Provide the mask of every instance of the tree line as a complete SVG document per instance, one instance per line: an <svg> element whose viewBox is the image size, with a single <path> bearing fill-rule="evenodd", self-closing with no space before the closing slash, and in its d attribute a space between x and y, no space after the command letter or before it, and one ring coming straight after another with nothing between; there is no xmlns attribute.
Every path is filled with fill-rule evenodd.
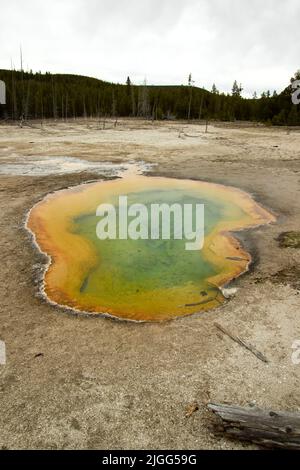
<svg viewBox="0 0 300 470"><path fill-rule="evenodd" d="M80 117L140 117L152 119L168 119L213 120L230 121L241 120L263 122L273 125L300 125L300 105L296 106L291 102L291 84L281 94L264 92L259 99L255 93L252 99L246 99L241 96L242 86L235 81L233 85L231 94L220 93L214 83L211 92L195 86L190 74L187 85L175 86L149 86L146 82L141 85L134 85L128 77L124 84L115 84L84 76L44 73L46 74L12 70L0 70L0 79L6 83L7 101L5 111L6 117L13 120L22 119L68 119ZM300 78L298 71L293 78Z"/></svg>

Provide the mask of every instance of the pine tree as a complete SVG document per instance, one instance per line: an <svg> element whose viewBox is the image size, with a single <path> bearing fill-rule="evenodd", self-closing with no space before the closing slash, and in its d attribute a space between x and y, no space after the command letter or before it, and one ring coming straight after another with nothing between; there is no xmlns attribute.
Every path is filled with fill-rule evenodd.
<svg viewBox="0 0 300 470"><path fill-rule="evenodd" d="M241 97L241 93L243 89L242 88L241 83L240 86L238 84L236 80L235 79L232 89L232 96Z"/></svg>

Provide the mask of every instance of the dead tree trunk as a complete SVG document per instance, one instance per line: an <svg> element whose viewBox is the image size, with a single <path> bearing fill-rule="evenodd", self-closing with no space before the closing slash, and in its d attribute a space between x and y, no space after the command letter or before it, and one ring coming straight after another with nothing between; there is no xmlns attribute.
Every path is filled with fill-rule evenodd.
<svg viewBox="0 0 300 470"><path fill-rule="evenodd" d="M66 94L65 105L65 119L67 122L68 116L68 94Z"/></svg>
<svg viewBox="0 0 300 470"><path fill-rule="evenodd" d="M220 425L215 428L216 434L224 434L231 438L252 442L264 447L273 448L300 450L300 413L282 412L262 410L257 408L242 408L242 407L210 403L207 407L214 412L221 420Z"/></svg>
<svg viewBox="0 0 300 470"><path fill-rule="evenodd" d="M199 111L199 121L201 121L202 115L203 101L204 101L203 94L201 95L201 99Z"/></svg>
<svg viewBox="0 0 300 470"><path fill-rule="evenodd" d="M209 121L207 117L206 122L205 134L206 133L208 132L208 125Z"/></svg>
<svg viewBox="0 0 300 470"><path fill-rule="evenodd" d="M135 117L136 115L136 104L135 93L133 85L131 85L131 100L132 116Z"/></svg>
<svg viewBox="0 0 300 470"><path fill-rule="evenodd" d="M190 86L189 104L188 105L188 121L190 121L191 113L192 97L192 86Z"/></svg>
<svg viewBox="0 0 300 470"><path fill-rule="evenodd" d="M57 118L57 103L56 88L56 84L54 83L53 76L52 77L52 95L53 113L53 117L55 121Z"/></svg>

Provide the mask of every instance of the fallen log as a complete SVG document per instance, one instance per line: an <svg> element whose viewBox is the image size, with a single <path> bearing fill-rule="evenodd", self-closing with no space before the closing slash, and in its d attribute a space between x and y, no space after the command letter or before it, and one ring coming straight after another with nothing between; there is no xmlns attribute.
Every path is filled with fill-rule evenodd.
<svg viewBox="0 0 300 470"><path fill-rule="evenodd" d="M215 327L217 328L234 341L238 344L246 349L256 356L259 359L263 362L267 363L269 362L267 358L259 351L253 346L248 343L247 343L239 337L235 335L221 325L217 323L214 323Z"/></svg>
<svg viewBox="0 0 300 470"><path fill-rule="evenodd" d="M224 434L230 438L252 442L261 446L273 449L277 448L293 450L300 450L300 413L282 412L264 410L257 408L246 408L222 404L209 403L208 408L216 414L221 421L214 430L217 435Z"/></svg>

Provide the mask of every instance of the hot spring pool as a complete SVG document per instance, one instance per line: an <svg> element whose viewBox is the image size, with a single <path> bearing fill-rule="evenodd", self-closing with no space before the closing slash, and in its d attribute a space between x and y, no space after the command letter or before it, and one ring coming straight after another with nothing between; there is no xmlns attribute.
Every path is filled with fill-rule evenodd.
<svg viewBox="0 0 300 470"><path fill-rule="evenodd" d="M49 300L62 306L92 314L104 314L128 320L143 321L162 321L214 308L225 300L220 287L247 270L251 258L230 232L272 222L275 218L252 199L250 195L235 188L206 182L131 175L121 179L85 184L51 194L31 209L26 226L33 234L40 250L49 256L49 264L45 272L43 290ZM147 208L154 204L205 204L205 236L203 249L190 251L185 249L186 239L115 239L99 240L95 230L99 221L96 210L100 203L108 203L118 207L118 197L126 194L129 204L144 204Z"/></svg>

